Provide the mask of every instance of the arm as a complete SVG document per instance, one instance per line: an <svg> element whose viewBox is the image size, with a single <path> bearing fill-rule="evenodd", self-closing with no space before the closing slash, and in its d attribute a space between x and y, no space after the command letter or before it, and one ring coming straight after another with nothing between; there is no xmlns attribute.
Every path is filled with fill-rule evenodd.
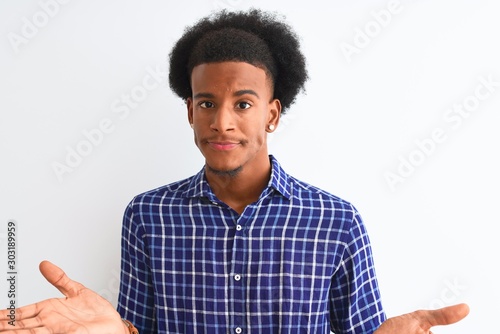
<svg viewBox="0 0 500 334"><path fill-rule="evenodd" d="M459 304L435 310L421 310L390 318L382 324L374 334L432 334L430 329L435 326L452 324L458 322L468 315L469 311L468 305L464 304Z"/></svg>
<svg viewBox="0 0 500 334"><path fill-rule="evenodd" d="M156 312L152 279L152 274L150 266L151 260L147 243L145 236L147 233L145 225L148 220L147 215L143 216L138 204L132 201L125 210L122 228L121 253L121 275L117 309L122 318L131 321L141 334L148 333L155 333L158 331L156 319Z"/></svg>
<svg viewBox="0 0 500 334"><path fill-rule="evenodd" d="M370 241L365 227L359 214L353 208L353 215L344 237L345 247L343 251L340 266L332 279L330 291L330 316L331 330L336 333L368 333L372 333L387 319L381 304L381 299L375 269Z"/></svg>
<svg viewBox="0 0 500 334"><path fill-rule="evenodd" d="M120 334L130 334L120 316L109 302L96 293L77 282L72 280L58 267L47 261L40 263L40 271L47 281L57 288L66 298L54 298L16 309L12 317L10 310L0 310L0 332L7 334L16 332L25 329L34 329L29 333L97 333Z"/></svg>

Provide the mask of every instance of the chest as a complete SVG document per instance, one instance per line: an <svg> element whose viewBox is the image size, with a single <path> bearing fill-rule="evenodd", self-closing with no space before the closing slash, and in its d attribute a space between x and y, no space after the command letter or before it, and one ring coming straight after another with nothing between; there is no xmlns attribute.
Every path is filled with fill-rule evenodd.
<svg viewBox="0 0 500 334"><path fill-rule="evenodd" d="M227 277L233 273L245 273L249 275L286 275L302 277L331 277L340 264L345 245L346 233L332 217L290 214L266 214L251 212L240 216L228 214L224 215L205 212L196 216L192 211L190 215L169 216L160 222L153 233L146 236L152 271L160 270L175 273L183 272L202 273L216 277Z"/></svg>

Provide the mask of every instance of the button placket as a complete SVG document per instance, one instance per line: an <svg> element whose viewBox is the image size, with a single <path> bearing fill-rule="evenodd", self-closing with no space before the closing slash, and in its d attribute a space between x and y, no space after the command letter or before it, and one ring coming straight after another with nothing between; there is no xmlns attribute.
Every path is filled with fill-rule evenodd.
<svg viewBox="0 0 500 334"><path fill-rule="evenodd" d="M245 214L246 211L236 219L234 227L234 237L232 253L232 259L230 281L231 297L234 299L231 301L233 314L231 321L234 326L232 332L235 333L243 333L243 329L245 326L245 317L244 313L246 309L246 291L245 276L246 264L248 261L248 236L245 232L246 230L244 227L249 220L248 214Z"/></svg>

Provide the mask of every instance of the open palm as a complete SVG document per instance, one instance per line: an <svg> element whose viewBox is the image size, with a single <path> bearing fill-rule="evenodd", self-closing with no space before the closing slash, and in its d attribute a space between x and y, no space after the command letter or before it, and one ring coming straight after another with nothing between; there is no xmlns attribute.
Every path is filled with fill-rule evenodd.
<svg viewBox="0 0 500 334"><path fill-rule="evenodd" d="M89 334L89 333L118 334L128 333L118 313L110 303L96 293L77 282L72 280L58 267L47 261L40 263L40 270L44 277L63 294L66 298L53 298L19 308L15 310L15 321L9 318L9 310L0 310L0 333L33 333L37 334L54 333Z"/></svg>

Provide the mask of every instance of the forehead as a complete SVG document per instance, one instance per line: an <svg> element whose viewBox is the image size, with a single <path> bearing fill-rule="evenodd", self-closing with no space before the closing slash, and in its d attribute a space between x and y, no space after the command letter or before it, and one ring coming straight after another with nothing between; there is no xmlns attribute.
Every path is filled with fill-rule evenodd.
<svg viewBox="0 0 500 334"><path fill-rule="evenodd" d="M244 89L269 90L271 85L267 73L261 68L245 62L240 62L226 61L228 62L205 63L195 66L192 71L191 76L191 84L193 93L202 91Z"/></svg>

